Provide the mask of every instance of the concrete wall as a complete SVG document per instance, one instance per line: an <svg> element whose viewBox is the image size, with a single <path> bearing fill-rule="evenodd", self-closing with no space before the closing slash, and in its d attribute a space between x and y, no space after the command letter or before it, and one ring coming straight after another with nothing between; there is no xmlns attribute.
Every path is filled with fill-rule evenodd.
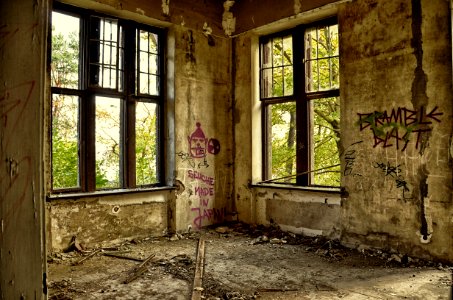
<svg viewBox="0 0 453 300"><path fill-rule="evenodd" d="M345 191L342 213L343 242L354 245L362 243L377 247L391 249L421 257L433 257L451 261L453 257L453 247L452 158L449 150L452 135L451 34L449 3L443 0L431 1L355 1L342 6L339 14L341 33L341 65L342 143L351 155L343 157L343 184Z"/></svg>
<svg viewBox="0 0 453 300"><path fill-rule="evenodd" d="M47 237L48 249L54 251L61 251L69 247L73 237L86 248L102 247L116 245L128 240L153 236L163 236L167 231L167 203L169 198L174 197L174 193L170 191L155 192L151 193L139 193L90 197L79 199L60 199L47 203Z"/></svg>
<svg viewBox="0 0 453 300"><path fill-rule="evenodd" d="M223 7L212 2L171 1L169 8L157 1L129 1L124 3L120 1L65 1L67 3L166 28L168 33L166 63L167 76L165 137L166 147L167 185L174 190L143 191L139 193L112 195L97 193L88 197L50 197L47 206L47 215L48 248L54 252L67 248L73 236L77 236L78 241L87 247L113 244L123 240L163 234L165 230L178 231L199 228L225 220L231 211L232 178L233 174L231 111L231 40L222 32L221 19Z"/></svg>
<svg viewBox="0 0 453 300"><path fill-rule="evenodd" d="M0 1L0 149L0 268L0 299L40 299L45 291L43 284L45 273L45 248L43 228L44 181L42 160L44 127L43 118L44 88L45 89L47 8L47 1L18 0L18 1Z"/></svg>
<svg viewBox="0 0 453 300"><path fill-rule="evenodd" d="M177 26L175 30L176 51L175 56L175 91L176 123L175 127L176 161L176 180L178 187L176 201L173 213L176 217L175 230L187 230L189 226L195 229L217 222L222 222L231 210L232 179L233 173L231 113L231 77L230 62L231 44L229 39L217 37L206 37L203 33L190 29ZM195 142L196 138L201 138L198 147ZM199 146L199 154L194 153Z"/></svg>
<svg viewBox="0 0 453 300"><path fill-rule="evenodd" d="M240 220L268 224L271 219L288 230L316 233L334 237L339 236L344 244L354 247L375 247L419 257L453 261L452 135L452 87L450 10L448 1L370 0L354 0L325 6L310 12L299 14L254 29L235 38L235 105L234 124L235 140L248 140L252 143L235 144L235 200ZM258 69L257 52L258 36L274 32L300 24L323 18L328 11L338 16L340 30L341 94L341 141L345 151L342 157L341 207L338 195L330 194L335 204L322 203L323 193L314 191L276 189L254 184L260 181L261 170L260 119L256 73Z"/></svg>

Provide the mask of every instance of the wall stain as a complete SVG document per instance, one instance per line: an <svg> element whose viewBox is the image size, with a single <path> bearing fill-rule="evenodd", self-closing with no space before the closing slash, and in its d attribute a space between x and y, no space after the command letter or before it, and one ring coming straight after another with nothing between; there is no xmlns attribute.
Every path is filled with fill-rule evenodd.
<svg viewBox="0 0 453 300"><path fill-rule="evenodd" d="M422 236L424 240L428 240L428 236L431 234L428 231L428 225L425 208L425 200L428 196L428 185L427 181L428 177L428 173L425 165L422 165L419 170L420 178L419 188L420 190L420 218L421 224L420 233Z"/></svg>

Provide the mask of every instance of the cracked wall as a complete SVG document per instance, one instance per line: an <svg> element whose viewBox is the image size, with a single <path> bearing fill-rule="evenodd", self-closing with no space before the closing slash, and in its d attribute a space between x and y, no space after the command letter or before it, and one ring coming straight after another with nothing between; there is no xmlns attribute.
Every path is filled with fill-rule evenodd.
<svg viewBox="0 0 453 300"><path fill-rule="evenodd" d="M345 149L353 150L354 156L343 156L343 175L342 184L345 193L343 198L342 221L343 242L352 245L362 244L397 251L420 257L452 260L452 223L450 219L452 212L452 162L449 153L449 143L452 133L451 50L451 33L448 1L381 1L363 0L344 4L339 14L341 33L341 69L342 143Z"/></svg>

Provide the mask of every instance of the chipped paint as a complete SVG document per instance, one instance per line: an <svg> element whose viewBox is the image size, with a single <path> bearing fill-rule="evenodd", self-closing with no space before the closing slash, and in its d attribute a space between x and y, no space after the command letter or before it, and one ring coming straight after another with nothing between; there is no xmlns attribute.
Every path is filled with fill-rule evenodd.
<svg viewBox="0 0 453 300"><path fill-rule="evenodd" d="M136 8L136 12L142 15L145 15L145 11L144 10L140 8Z"/></svg>
<svg viewBox="0 0 453 300"><path fill-rule="evenodd" d="M207 22L204 22L203 29L203 34L206 36L211 35L212 31L212 28L208 26Z"/></svg>
<svg viewBox="0 0 453 300"><path fill-rule="evenodd" d="M169 6L170 4L170 0L162 0L162 11L164 15L169 16L170 14L170 10Z"/></svg>
<svg viewBox="0 0 453 300"><path fill-rule="evenodd" d="M296 14L296 15L302 12L302 8L301 1L299 0L294 0L294 14Z"/></svg>
<svg viewBox="0 0 453 300"><path fill-rule="evenodd" d="M224 2L223 7L224 5L224 11L222 17L222 27L224 31L227 36L231 36L232 34L235 30L236 22L236 18L232 15L234 14L228 10L234 5L235 1L233 1L229 0Z"/></svg>

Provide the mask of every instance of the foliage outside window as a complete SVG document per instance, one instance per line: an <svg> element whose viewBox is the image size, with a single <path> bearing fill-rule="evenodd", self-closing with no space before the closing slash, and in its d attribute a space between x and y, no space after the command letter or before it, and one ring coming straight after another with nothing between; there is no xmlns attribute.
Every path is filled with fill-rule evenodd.
<svg viewBox="0 0 453 300"><path fill-rule="evenodd" d="M322 22L299 27L292 30L260 38L260 85L263 119L263 153L264 161L263 178L265 182L281 183L308 186L338 186L340 182L340 171L339 142L340 136L339 59L338 26L333 18Z"/></svg>
<svg viewBox="0 0 453 300"><path fill-rule="evenodd" d="M110 17L55 2L52 17L51 70L51 138L52 190L57 192L72 191L92 191L105 189L134 188L142 186L153 186L161 184L161 159L162 153L160 138L163 105L162 76L163 65L162 48L163 32L158 29L133 22Z"/></svg>

